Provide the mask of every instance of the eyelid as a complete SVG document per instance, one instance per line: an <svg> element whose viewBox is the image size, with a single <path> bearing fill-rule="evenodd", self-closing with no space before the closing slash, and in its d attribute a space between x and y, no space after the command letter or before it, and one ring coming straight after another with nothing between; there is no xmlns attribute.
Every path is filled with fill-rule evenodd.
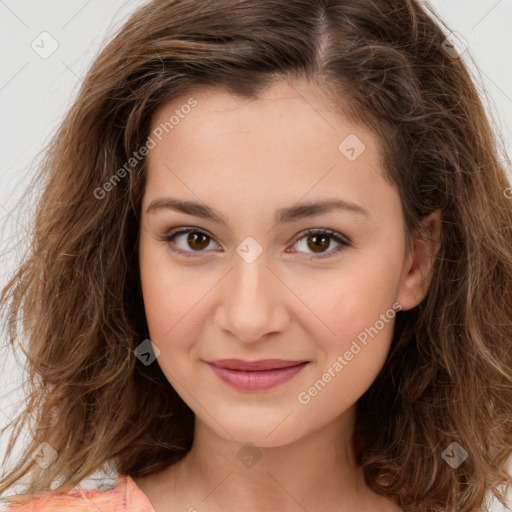
<svg viewBox="0 0 512 512"><path fill-rule="evenodd" d="M294 244L308 234L313 235L320 235L324 234L338 241L338 243L344 243L348 245L352 243L350 239L346 236L338 232L328 228L309 228L304 230L297 234L292 244Z"/></svg>
<svg viewBox="0 0 512 512"><path fill-rule="evenodd" d="M205 230L191 226L182 226L180 227L171 229L167 234L163 236L160 240L170 244L171 242L176 236L189 233L199 233L205 235L210 239L219 245L215 240L215 238ZM203 253L207 254L207 251L187 251L177 248L173 248L172 251L179 254L182 254L186 257L194 258L195 257L201 257Z"/></svg>
<svg viewBox="0 0 512 512"><path fill-rule="evenodd" d="M352 246L352 243L350 239L344 235L336 231L326 228L309 228L297 234L291 245L294 245L303 238L308 235L326 235L337 243L338 243L338 246L326 252L320 253L302 253L296 250L285 252L290 252L303 254L307 254L311 260L319 260L334 257L340 253L345 249Z"/></svg>
<svg viewBox="0 0 512 512"><path fill-rule="evenodd" d="M304 254L308 254L313 259L319 259L332 257L337 253L346 248L352 246L352 241L346 236L336 231L326 228L309 228L302 231L295 236L291 245L294 245L303 238L308 235L326 235L340 245L329 251L315 255L315 253L305 253L295 250L289 251L287 248L286 252L290 252ZM170 244L175 237L183 234L192 233L199 233L207 236L210 240L219 245L213 236L204 229L191 226L181 226L170 230L167 234L159 239ZM186 257L201 257L211 251L190 251L177 248L170 249L175 253L182 254Z"/></svg>

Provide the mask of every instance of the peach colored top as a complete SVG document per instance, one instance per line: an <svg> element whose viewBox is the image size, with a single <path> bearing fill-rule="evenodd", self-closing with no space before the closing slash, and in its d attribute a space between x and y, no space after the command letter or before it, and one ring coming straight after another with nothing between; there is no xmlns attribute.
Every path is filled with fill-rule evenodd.
<svg viewBox="0 0 512 512"><path fill-rule="evenodd" d="M53 492L49 492L25 502L7 504L0 499L0 511L13 512L128 512L155 512L148 498L136 484L131 477L124 475L119 475L118 484L112 489L102 492L96 489L90 490L72 490L60 495Z"/></svg>

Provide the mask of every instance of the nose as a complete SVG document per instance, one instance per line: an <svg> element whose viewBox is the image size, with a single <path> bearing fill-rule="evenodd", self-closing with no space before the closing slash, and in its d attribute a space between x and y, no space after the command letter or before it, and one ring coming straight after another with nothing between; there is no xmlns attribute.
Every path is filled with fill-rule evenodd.
<svg viewBox="0 0 512 512"><path fill-rule="evenodd" d="M264 252L253 262L249 263L237 255L234 256L234 266L223 281L220 291L221 295L215 315L215 325L220 329L228 332L239 341L250 343L267 339L268 335L284 331L289 323L289 314L286 307L287 294L291 295L289 291L276 274L269 266Z"/></svg>

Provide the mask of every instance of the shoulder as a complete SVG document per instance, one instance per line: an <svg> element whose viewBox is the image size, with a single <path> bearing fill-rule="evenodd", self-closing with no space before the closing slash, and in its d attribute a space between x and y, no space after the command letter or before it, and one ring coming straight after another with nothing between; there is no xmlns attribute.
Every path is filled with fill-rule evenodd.
<svg viewBox="0 0 512 512"><path fill-rule="evenodd" d="M0 512L96 512L100 511L105 512L128 512L134 510L141 512L154 512L148 500L137 487L133 480L127 476L120 476L115 487L104 492L97 489L85 490L79 486L61 495L54 492L47 492L27 500L21 501L14 501L0 500Z"/></svg>

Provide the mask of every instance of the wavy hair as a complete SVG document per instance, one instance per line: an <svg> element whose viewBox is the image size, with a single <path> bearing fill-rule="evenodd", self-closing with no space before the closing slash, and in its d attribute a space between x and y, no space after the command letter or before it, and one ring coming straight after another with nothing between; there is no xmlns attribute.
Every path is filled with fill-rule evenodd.
<svg viewBox="0 0 512 512"><path fill-rule="evenodd" d="M6 460L23 425L30 425L31 438L20 458L0 480L0 494L28 475L27 496L52 489L62 493L106 464L131 477L153 474L183 458L192 445L194 415L168 382L158 365L143 365L133 351L149 335L142 301L137 254L141 199L145 185L146 159L137 152L147 144L154 112L165 103L205 87L216 87L252 99L276 80L304 78L319 86L350 119L365 124L379 139L386 176L400 194L408 239L421 228L421 220L438 208L442 211L442 235L428 294L416 308L398 313L390 352L385 365L368 391L358 401L353 446L369 487L411 511L476 511L491 492L504 501L502 485L512 483L505 464L512 452L512 206L505 191L510 190L500 145L465 61L447 50L448 29L431 7L414 0L154 0L139 7L95 59L69 111L50 142L33 182L41 185L29 248L1 294L1 307L6 319L9 346L24 339L26 403L14 421ZM30 456L46 442L59 454L56 460L44 469ZM469 454L466 460L454 469L441 456L455 442Z"/></svg>

